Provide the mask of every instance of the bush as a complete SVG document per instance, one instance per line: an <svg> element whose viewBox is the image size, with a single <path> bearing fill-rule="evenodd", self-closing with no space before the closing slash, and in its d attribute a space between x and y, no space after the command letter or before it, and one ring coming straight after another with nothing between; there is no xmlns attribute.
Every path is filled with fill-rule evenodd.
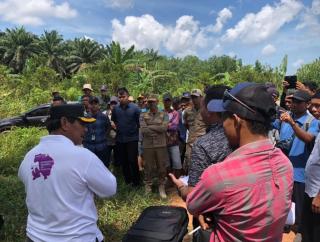
<svg viewBox="0 0 320 242"><path fill-rule="evenodd" d="M25 232L27 212L25 202L25 194L23 185L16 175L14 176L4 176L0 175L0 213L4 218L4 226L0 233L0 240L10 242L14 241L16 242L25 240Z"/></svg>
<svg viewBox="0 0 320 242"><path fill-rule="evenodd" d="M39 142L40 137L48 133L46 130L33 127L34 128L14 128L10 131L2 133L0 133L0 138L2 142L0 144L0 174L5 176L12 175L17 176L17 170L23 158L28 151Z"/></svg>

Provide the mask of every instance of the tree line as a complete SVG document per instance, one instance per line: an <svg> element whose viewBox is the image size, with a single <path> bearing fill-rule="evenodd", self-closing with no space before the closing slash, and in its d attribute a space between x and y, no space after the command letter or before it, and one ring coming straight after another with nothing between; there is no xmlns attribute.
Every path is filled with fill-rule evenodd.
<svg viewBox="0 0 320 242"><path fill-rule="evenodd" d="M273 82L280 88L287 69L287 56L284 57L279 66L273 67L263 64L258 59L253 65L244 65L241 58L224 55L220 56L212 56L204 61L195 56L187 56L183 58L163 56L153 49L137 50L132 46L126 50L117 42L112 42L104 45L87 38L76 38L72 40L66 40L56 30L46 31L39 36L28 31L23 27L16 27L0 32L0 83L1 87L0 98L5 98L5 102L0 105L0 111L12 108L19 111L49 100L52 89L59 89L65 97L72 100L81 94L81 86L85 83L91 83L96 91L103 84L107 85L112 94L119 86L126 86L134 96L144 93L155 93L162 94L169 91L174 95L180 95L184 91L194 88L203 88L208 85L223 83L232 86L240 81ZM320 82L320 58L303 66L296 72L300 80L310 80Z"/></svg>

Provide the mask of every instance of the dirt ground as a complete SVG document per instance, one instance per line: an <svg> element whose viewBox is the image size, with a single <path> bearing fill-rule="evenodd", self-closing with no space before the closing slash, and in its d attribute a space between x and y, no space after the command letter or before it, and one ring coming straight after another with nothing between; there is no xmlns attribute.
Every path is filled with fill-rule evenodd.
<svg viewBox="0 0 320 242"><path fill-rule="evenodd" d="M185 207L185 202L181 199L177 193L175 188L171 188L168 192L170 204L174 206L180 206ZM288 233L290 234L285 234L284 232L282 242L293 242L294 240L295 234L292 232ZM191 231L192 229L192 217L189 213L189 223L188 230ZM192 240L192 236L186 235L183 241L184 242L191 242Z"/></svg>

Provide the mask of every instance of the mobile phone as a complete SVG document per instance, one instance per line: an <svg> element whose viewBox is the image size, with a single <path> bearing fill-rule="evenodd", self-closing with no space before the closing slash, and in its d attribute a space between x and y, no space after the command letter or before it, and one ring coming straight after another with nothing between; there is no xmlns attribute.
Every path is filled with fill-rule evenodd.
<svg viewBox="0 0 320 242"><path fill-rule="evenodd" d="M292 89L296 89L297 77L296 75L291 75L293 76L285 76L285 81L286 81L289 83L289 87L287 88Z"/></svg>

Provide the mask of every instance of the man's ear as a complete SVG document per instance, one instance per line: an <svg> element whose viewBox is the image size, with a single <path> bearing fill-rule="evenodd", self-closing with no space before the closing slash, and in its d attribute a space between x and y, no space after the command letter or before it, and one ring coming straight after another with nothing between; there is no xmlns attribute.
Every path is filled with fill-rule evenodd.
<svg viewBox="0 0 320 242"><path fill-rule="evenodd" d="M69 128L69 122L67 118L65 117L61 117L60 120L61 128L63 131L67 131Z"/></svg>
<svg viewBox="0 0 320 242"><path fill-rule="evenodd" d="M236 114L233 114L232 116L234 120L234 124L235 128L239 128L241 124L242 119Z"/></svg>

